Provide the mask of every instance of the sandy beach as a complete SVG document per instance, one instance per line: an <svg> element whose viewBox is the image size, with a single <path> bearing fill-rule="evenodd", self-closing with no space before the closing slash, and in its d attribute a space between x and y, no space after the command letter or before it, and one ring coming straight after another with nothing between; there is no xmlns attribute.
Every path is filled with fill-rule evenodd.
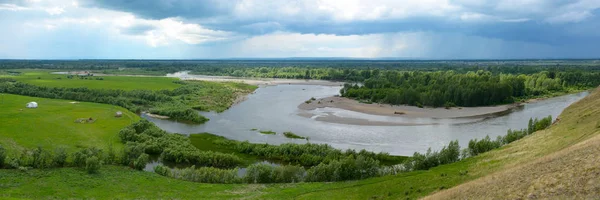
<svg viewBox="0 0 600 200"><path fill-rule="evenodd" d="M456 107L447 109L445 108L421 108L414 106L396 106L384 104L367 104L361 103L355 100L342 97L328 97L326 98L317 99L309 103L302 103L297 107L302 110L313 110L319 108L323 108L327 107L336 108L374 115L387 116L397 116L419 118L450 119L448 118L481 118L488 117L510 112L511 110L520 106L520 104L512 104L495 106L477 107Z"/></svg>

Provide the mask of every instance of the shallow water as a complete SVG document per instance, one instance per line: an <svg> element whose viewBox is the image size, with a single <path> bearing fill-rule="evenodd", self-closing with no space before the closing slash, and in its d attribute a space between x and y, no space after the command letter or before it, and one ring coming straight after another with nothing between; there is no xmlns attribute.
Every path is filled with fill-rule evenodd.
<svg viewBox="0 0 600 200"><path fill-rule="evenodd" d="M412 155L415 151L424 152L430 147L436 150L447 144L452 140L458 140L461 146L465 147L470 139L483 138L487 135L493 138L499 135L504 135L509 128L514 129L526 128L529 118L541 118L550 115L556 117L569 105L586 96L587 92L562 96L528 104L508 114L492 118L452 119L445 119L390 117L370 115L346 110L332 108L318 109L310 112L317 115L331 114L342 117L347 117L377 121L387 121L434 125L397 126L370 126L350 125L318 121L314 118L301 117L297 114L307 111L298 110L297 106L312 97L321 98L332 96L338 94L341 87L310 85L278 85L258 88L254 94L249 95L247 100L222 113L206 112L200 112L211 120L201 125L190 125L167 120L155 119L147 116L143 117L153 122L158 126L167 131L188 134L207 132L226 137L230 139L260 143L278 144L292 142L305 144L306 140L292 139L285 138L282 133L286 131L291 131L298 135L310 137L310 143L327 143L336 148L345 149L349 148L359 150L364 149L377 152L388 152L393 155ZM251 129L268 130L277 131L278 135L265 135Z"/></svg>

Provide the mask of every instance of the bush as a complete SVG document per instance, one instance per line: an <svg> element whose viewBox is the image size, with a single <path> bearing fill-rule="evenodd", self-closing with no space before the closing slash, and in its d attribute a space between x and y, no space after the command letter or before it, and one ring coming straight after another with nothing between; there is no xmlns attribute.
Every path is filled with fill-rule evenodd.
<svg viewBox="0 0 600 200"><path fill-rule="evenodd" d="M87 158L85 162L85 170L90 174L97 173L99 170L101 166L100 160L96 156L92 156L92 157Z"/></svg>
<svg viewBox="0 0 600 200"><path fill-rule="evenodd" d="M165 176L171 176L170 171L171 170L167 167L161 164L154 167L154 172L160 175Z"/></svg>
<svg viewBox="0 0 600 200"><path fill-rule="evenodd" d="M144 153L142 153L134 162L134 168L138 170L143 170L148 162L149 160L149 155Z"/></svg>
<svg viewBox="0 0 600 200"><path fill-rule="evenodd" d="M99 149L95 147L91 147L89 148L83 149L74 153L73 154L73 164L78 167L86 167L87 165L87 159L93 157L97 157L95 158L100 159L102 156L102 151Z"/></svg>
<svg viewBox="0 0 600 200"><path fill-rule="evenodd" d="M233 168L241 164L242 160L238 157L232 154L227 154L209 151L201 151L192 145L188 137L183 135L167 133L146 120L141 120L125 128L120 131L119 135L121 139L126 145L123 151L122 164L137 168L134 163L142 153L153 155L160 155L162 160L182 164L188 164L192 165L222 168Z"/></svg>
<svg viewBox="0 0 600 200"><path fill-rule="evenodd" d="M6 163L5 163L7 159L6 158L6 152L5 148L1 145L0 146L0 168L5 167Z"/></svg>
<svg viewBox="0 0 600 200"><path fill-rule="evenodd" d="M195 182L208 183L224 183L228 184L235 183L241 183L241 181L237 175L238 168L232 169L221 169L210 167L202 167L197 169L193 166L185 169L173 169L170 173L173 178Z"/></svg>
<svg viewBox="0 0 600 200"><path fill-rule="evenodd" d="M67 158L68 156L65 149L63 148L57 148L55 151L52 162L53 166L58 167L63 167L66 163Z"/></svg>
<svg viewBox="0 0 600 200"><path fill-rule="evenodd" d="M38 147L32 151L33 163L33 167L35 168L42 169L47 168L51 166L52 156L51 154L46 151L45 151L40 147Z"/></svg>
<svg viewBox="0 0 600 200"><path fill-rule="evenodd" d="M273 165L261 163L257 163L257 164L250 165L246 170L246 174L244 178L244 180L248 183L268 183L272 182L272 178L271 176L274 169Z"/></svg>

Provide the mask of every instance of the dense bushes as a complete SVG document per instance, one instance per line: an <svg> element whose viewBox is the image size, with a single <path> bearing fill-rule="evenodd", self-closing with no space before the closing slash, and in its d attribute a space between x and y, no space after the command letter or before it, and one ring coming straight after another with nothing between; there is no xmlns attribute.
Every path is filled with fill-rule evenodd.
<svg viewBox="0 0 600 200"><path fill-rule="evenodd" d="M178 179L195 182L210 183L224 183L228 184L233 183L241 183L242 179L237 176L238 169L220 169L216 168L208 167L195 168L195 166L183 169L170 169L161 165L155 167L155 172L159 174L167 176Z"/></svg>
<svg viewBox="0 0 600 200"><path fill-rule="evenodd" d="M119 133L120 140L126 144L124 151L123 164L135 167L135 161L144 153L154 155L159 155L163 161L169 162L189 164L199 166L205 166L221 168L232 168L241 164L242 160L235 155L209 151L200 151L190 143L189 138L185 136L177 134L170 134L160 129L150 122L146 120L140 120L127 127L123 128Z"/></svg>
<svg viewBox="0 0 600 200"><path fill-rule="evenodd" d="M530 119L528 125L528 129L518 130L508 130L506 136L500 136L495 140L491 140L489 136L487 136L483 139L479 140L475 139L469 141L468 150L470 156L475 156L482 153L495 149L507 144L511 143L537 131L542 130L548 127L552 124L552 116L548 116L540 120L536 119Z"/></svg>
<svg viewBox="0 0 600 200"><path fill-rule="evenodd" d="M457 141L451 141L448 146L444 146L441 151L432 151L430 147L425 154L420 154L422 153L415 152L412 158L408 159L410 160L404 164L405 170L426 170L440 165L449 164L460 160L460 147Z"/></svg>
<svg viewBox="0 0 600 200"><path fill-rule="evenodd" d="M396 163L401 162L405 157L391 156L387 153L375 153L364 150L358 151L347 149L349 150L344 151L334 148L326 144L314 144L310 143L304 144L287 143L279 145L259 144L255 144L245 141L243 142L231 140L221 137L216 136L211 142L224 148L232 149L240 153L258 156L259 157L270 160L277 160L309 167L318 165L323 162L327 162L331 160L338 160L343 159L349 156L370 158L381 162Z"/></svg>
<svg viewBox="0 0 600 200"><path fill-rule="evenodd" d="M343 159L336 160L332 160L327 163L320 163L319 165L311 167L307 172L306 181L309 182L335 181L354 180L368 178L378 176L380 168L379 161L375 160L371 158L360 155L355 159L353 155L351 155Z"/></svg>
<svg viewBox="0 0 600 200"><path fill-rule="evenodd" d="M496 140L492 140L489 136L479 140L475 139L470 140L466 149L461 150L458 141L451 141L448 145L443 147L440 151L432 151L430 147L425 154L415 152L413 156L401 165L397 167L395 166L385 168L379 171L383 174L395 174L399 171L426 170L441 165L453 163L465 158L487 152L520 139L536 131L545 129L552 124L552 117L548 116L540 120L536 119L529 119L528 129L518 130L508 130L506 135L502 136L498 136Z"/></svg>

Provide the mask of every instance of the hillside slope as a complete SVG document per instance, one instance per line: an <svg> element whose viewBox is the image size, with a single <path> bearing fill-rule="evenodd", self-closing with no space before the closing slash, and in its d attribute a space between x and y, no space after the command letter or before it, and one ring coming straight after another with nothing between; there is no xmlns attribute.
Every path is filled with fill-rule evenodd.
<svg viewBox="0 0 600 200"><path fill-rule="evenodd" d="M512 145L508 148L493 153L498 157L504 154L503 159L516 159L515 165L509 165L503 170L427 197L427 199L529 199L541 198L545 199L549 198L554 199L595 199L600 198L600 134L600 92L597 90L591 95L569 107L560 117L560 121L549 129L539 132ZM546 156L547 152L554 152Z"/></svg>

